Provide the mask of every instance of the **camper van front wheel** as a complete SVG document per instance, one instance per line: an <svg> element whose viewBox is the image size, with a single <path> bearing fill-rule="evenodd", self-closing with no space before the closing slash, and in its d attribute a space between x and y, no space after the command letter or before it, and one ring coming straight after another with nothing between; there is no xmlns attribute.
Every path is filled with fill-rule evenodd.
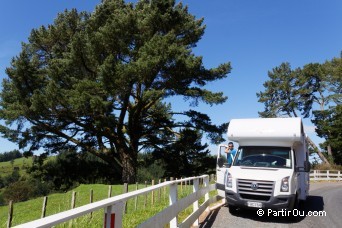
<svg viewBox="0 0 342 228"><path fill-rule="evenodd" d="M300 208L301 202L298 197L298 195L297 193L294 201L293 206L291 209L293 211L295 209L300 210L301 206ZM290 220L293 222L298 222L300 218L300 216L295 216L293 212L290 217Z"/></svg>
<svg viewBox="0 0 342 228"><path fill-rule="evenodd" d="M228 205L229 211L229 213L233 215L237 214L237 210L238 208L237 207L232 205Z"/></svg>
<svg viewBox="0 0 342 228"><path fill-rule="evenodd" d="M293 205L291 209L291 210L296 209L300 209L300 201L298 197L298 194L296 194L294 202L293 201Z"/></svg>

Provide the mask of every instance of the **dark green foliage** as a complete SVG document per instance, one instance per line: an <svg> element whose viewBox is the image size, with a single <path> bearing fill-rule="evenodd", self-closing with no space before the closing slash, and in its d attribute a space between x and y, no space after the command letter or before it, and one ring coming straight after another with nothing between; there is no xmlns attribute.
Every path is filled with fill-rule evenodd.
<svg viewBox="0 0 342 228"><path fill-rule="evenodd" d="M259 112L260 117L274 117L286 115L287 116L298 116L297 112L299 105L298 83L296 83L296 69L294 72L291 68L289 63L282 63L280 66L273 69L272 72L268 72L269 80L264 83L265 92L256 93L258 98L260 102L265 104L265 109L263 112Z"/></svg>
<svg viewBox="0 0 342 228"><path fill-rule="evenodd" d="M158 159L160 160L154 158L152 153L150 152L147 152L143 153L139 153L138 156L137 180L137 182L142 183L146 181L151 181L152 179L157 180L164 178L165 171L164 166L165 166L162 160Z"/></svg>
<svg viewBox="0 0 342 228"><path fill-rule="evenodd" d="M18 171L19 170L13 170L11 174L3 177L3 185L6 186L7 186L18 181L20 179L20 175Z"/></svg>
<svg viewBox="0 0 342 228"><path fill-rule="evenodd" d="M265 91L257 94L260 102L264 103L265 107L264 111L259 113L260 117L299 116L306 118L310 117L312 121L316 126L316 131L319 136L325 138L326 142L321 145L325 148L332 148L332 155L336 164L341 164L342 160L341 151L341 116L342 88L341 84L342 80L342 58L335 58L322 64L316 63L309 63L300 68L292 70L289 63L283 63L268 73L270 79L264 83Z"/></svg>
<svg viewBox="0 0 342 228"><path fill-rule="evenodd" d="M79 12L73 10L60 13L53 24L32 30L28 43L23 43L21 53L11 61L11 66L5 70L9 77L2 82L3 89L0 95L0 119L6 120L6 126L0 126L0 132L7 138L16 143L29 155L42 147L48 154L70 149L80 152L92 153L113 169L126 182L134 182L137 168L137 156L140 149L148 150L160 147L174 137L180 126L204 131L209 139L218 142L222 140L223 127L213 125L206 115L187 110L174 113L170 104L165 103L165 99L174 96L181 96L195 107L200 101L210 105L223 103L226 99L221 92L208 91L203 87L210 82L225 78L231 69L229 63L224 63L215 68L207 69L203 66L202 57L191 52L204 33L203 19L198 20L180 3L176 5L174 1L157 0L149 1L139 1L135 4L126 3L122 0L105 0L99 5L93 13ZM181 121L174 118L176 114L182 116ZM8 128L12 124L17 129Z"/></svg>
<svg viewBox="0 0 342 228"><path fill-rule="evenodd" d="M5 183L4 178L0 176L0 189L4 187L5 187Z"/></svg>
<svg viewBox="0 0 342 228"><path fill-rule="evenodd" d="M0 206L5 205L5 201L3 197L3 193L4 192L0 191Z"/></svg>
<svg viewBox="0 0 342 228"><path fill-rule="evenodd" d="M316 97L317 92L322 90L320 86L324 73L321 64L307 64L301 69L299 68L292 70L289 63L283 63L278 67L274 68L268 75L270 79L264 83L265 91L256 94L260 102L265 104L265 110L258 113L262 117L275 117L282 116L297 117L302 116L306 118L310 116L312 109L313 102L319 102L317 95Z"/></svg>
<svg viewBox="0 0 342 228"><path fill-rule="evenodd" d="M19 202L28 200L33 194L33 188L34 186L28 182L24 181L19 181L11 184L5 189L3 195L4 199L6 202L7 203L11 200L13 200L13 202Z"/></svg>
<svg viewBox="0 0 342 228"><path fill-rule="evenodd" d="M110 166L110 164L105 163L100 159L91 154L83 153L77 153L76 151L68 150L60 153L55 159L51 159L44 163L45 164L34 163L31 169L28 171L33 178L42 182L50 183L51 190L58 191L65 191L80 184L100 183L111 184L117 183L120 177Z"/></svg>
<svg viewBox="0 0 342 228"><path fill-rule="evenodd" d="M162 179L164 178L165 170L163 166L161 165L159 161L155 161L155 162L148 166L140 166L137 170L137 182L140 183L144 183L146 180L148 183L152 180L159 181L157 180Z"/></svg>
<svg viewBox="0 0 342 228"><path fill-rule="evenodd" d="M322 146L326 148L328 146L331 147L333 159L335 164L342 165L342 130L341 132L342 126L342 105L338 105L327 110L321 111L315 111L313 112L315 119L311 121L317 126L316 131L319 137L325 138L326 140Z"/></svg>
<svg viewBox="0 0 342 228"><path fill-rule="evenodd" d="M45 196L49 194L51 190L49 184L46 182L40 182L34 179L30 178L26 179L22 179L12 183L7 186L3 191L3 198L6 204L11 200L15 202L19 202L23 201L40 196Z"/></svg>
<svg viewBox="0 0 342 228"><path fill-rule="evenodd" d="M207 144L202 145L201 140L202 139L201 135L198 131L189 129L183 129L175 139L175 141L167 146L158 150L155 150L153 154L155 160L162 160L165 167L165 177L187 177L205 174L207 174L215 168L216 160L209 156L209 151L207 148Z"/></svg>
<svg viewBox="0 0 342 228"><path fill-rule="evenodd" d="M1 153L0 156L0 162L4 162L14 160L14 159L23 157L23 155L18 151L20 150L13 150L13 151Z"/></svg>

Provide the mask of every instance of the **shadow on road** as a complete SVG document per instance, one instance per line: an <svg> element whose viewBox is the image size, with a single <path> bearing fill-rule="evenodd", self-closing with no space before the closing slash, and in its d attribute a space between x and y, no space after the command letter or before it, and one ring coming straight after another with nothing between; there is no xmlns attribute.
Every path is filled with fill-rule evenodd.
<svg viewBox="0 0 342 228"><path fill-rule="evenodd" d="M223 206L218 208L217 208L211 211L210 212L204 220L200 223L199 228L207 228L212 227L214 222L216 219L217 215L221 208L225 208L225 206Z"/></svg>
<svg viewBox="0 0 342 228"><path fill-rule="evenodd" d="M243 218L248 220L252 220L267 223L275 223L282 224L297 223L305 219L309 212L318 211L324 211L324 204L323 197L319 196L308 196L307 201L297 210L290 211L286 210L280 211L276 211L265 209L263 209L264 214L260 217L257 213L257 210L238 209L234 215L230 215L231 218L238 217ZM227 213L227 218L229 213L227 205L225 205L210 212L206 218L200 225L201 228L212 227L214 223L218 213L221 209L225 213Z"/></svg>
<svg viewBox="0 0 342 228"><path fill-rule="evenodd" d="M324 201L322 196L318 196L310 195L312 196L308 196L307 200L304 204L303 206L303 210L307 212L310 211L323 211L324 209Z"/></svg>

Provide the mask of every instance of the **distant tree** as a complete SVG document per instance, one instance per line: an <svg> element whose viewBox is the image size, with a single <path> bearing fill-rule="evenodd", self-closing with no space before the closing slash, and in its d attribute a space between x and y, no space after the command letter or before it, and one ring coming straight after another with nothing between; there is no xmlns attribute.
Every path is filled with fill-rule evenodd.
<svg viewBox="0 0 342 228"><path fill-rule="evenodd" d="M324 65L324 66L326 73L326 77L327 85L326 83L327 91L329 91L329 95L328 100L331 101L336 104L341 104L342 102L342 82L341 84L342 78L342 50L341 52L341 56L338 58L334 58L330 61L326 61Z"/></svg>
<svg viewBox="0 0 342 228"><path fill-rule="evenodd" d="M19 181L11 184L4 190L3 196L6 202L8 202L11 200L13 200L13 202L18 202L25 201L31 198L32 196L33 187L30 183L23 181Z"/></svg>
<svg viewBox="0 0 342 228"><path fill-rule="evenodd" d="M13 160L19 158L23 157L23 156L20 152L19 150L13 150L11 151L2 153L1 155L0 153L0 162L4 162Z"/></svg>
<svg viewBox="0 0 342 228"><path fill-rule="evenodd" d="M197 19L189 13L187 8L173 0L157 0L149 1L141 0L134 4L119 0L106 0L99 4L93 13L82 12L78 13L75 9L59 14L53 24L32 30L28 43L23 43L21 53L11 61L11 66L5 70L9 78L3 80L0 96L0 119L5 120L8 125L17 126L17 130L0 125L0 132L9 139L19 144L20 148L25 148L29 154L43 147L48 153L70 148L91 153L100 158L110 167L121 175L124 182L135 182L138 151L162 146L175 135L181 126L206 132L208 138L218 144L222 139L222 134L225 130L223 126L214 126L207 115L189 110L175 112L165 99L175 96L180 96L190 101L190 105L197 106L200 101L210 105L223 103L227 99L222 92L213 92L204 88L206 84L226 77L231 70L230 63L224 63L215 68L207 69L203 66L202 57L194 54L193 49L204 33L203 19ZM175 119L176 115L184 117Z"/></svg>
<svg viewBox="0 0 342 228"><path fill-rule="evenodd" d="M328 104L323 94L325 89L322 85L324 74L321 64L306 64L303 68L291 69L290 63L283 63L278 67L274 68L271 72L268 72L269 80L264 83L265 91L257 93L257 97L259 98L259 102L264 103L266 109L258 114L262 117L277 117L281 116L296 117L301 117L306 118L310 116L313 103L316 102L320 107L324 107Z"/></svg>
<svg viewBox="0 0 342 228"><path fill-rule="evenodd" d="M208 145L206 144L202 145L201 138L202 140L202 135L198 131L189 129L183 129L175 139L175 141L167 146L153 152L155 160L161 159L165 165L165 177L187 177L204 174L209 170L215 167L215 163L208 163L209 159L209 155L210 151L207 149Z"/></svg>
<svg viewBox="0 0 342 228"><path fill-rule="evenodd" d="M262 117L275 117L282 116L299 117L298 108L300 107L299 100L298 85L297 87L296 78L297 78L296 73L299 70L292 70L289 63L283 63L278 67L274 68L271 72L267 72L270 79L263 84L265 88L264 92L257 93L257 98L258 96L260 102L265 104L265 110L258 113Z"/></svg>
<svg viewBox="0 0 342 228"><path fill-rule="evenodd" d="M87 153L79 153L73 150L66 150L61 152L56 156L48 160L41 165L34 164L28 171L31 178L37 182L44 182L52 183L48 186L53 190L60 191L60 190L65 191L80 184L108 183L114 183L120 178L116 172L105 164L102 160L95 156Z"/></svg>
<svg viewBox="0 0 342 228"><path fill-rule="evenodd" d="M341 132L342 126L342 105L338 105L327 110L321 111L314 111L315 119L312 120L317 127L316 131L319 137L325 138L326 140L323 145L325 147L331 147L332 155L335 164L342 165L342 136Z"/></svg>
<svg viewBox="0 0 342 228"><path fill-rule="evenodd" d="M137 180L137 181L141 183L145 181L154 179L156 180L166 177L164 176L165 172L165 165L161 159L156 159L151 151L146 151L143 153L139 153L138 156Z"/></svg>
<svg viewBox="0 0 342 228"><path fill-rule="evenodd" d="M322 64L316 63L307 64L300 68L292 70L289 63L283 63L278 67L274 68L269 74L270 79L264 83L265 91L256 94L260 102L264 103L265 107L264 111L258 113L262 117L272 117L283 116L296 117L300 116L304 118L313 117L311 119L317 128L316 132L320 136L326 139L325 147L328 148L328 153L331 154L331 147L330 143L340 138L337 133L334 135L329 132L340 131L338 126L340 116L338 112L342 99L342 90L341 86L342 78L342 58L335 58ZM334 157L338 160L339 147L335 147ZM321 160L326 161L325 157L318 150ZM334 125L331 121L337 121Z"/></svg>
<svg viewBox="0 0 342 228"><path fill-rule="evenodd" d="M6 176L5 175L3 181L5 186L9 186L9 185L18 181L19 181L20 177L19 171L17 170L13 170L12 173Z"/></svg>
<svg viewBox="0 0 342 228"><path fill-rule="evenodd" d="M1 175L0 178L0 189L4 187L5 187L5 182L3 177ZM1 194L1 193L0 192L0 194ZM0 205L1 205L1 204L0 203Z"/></svg>
<svg viewBox="0 0 342 228"><path fill-rule="evenodd" d="M137 170L137 182L142 183L144 183L144 181L156 180L160 180L160 179L165 177L165 171L164 167L161 163L160 160L155 160L153 163L147 166L139 166Z"/></svg>

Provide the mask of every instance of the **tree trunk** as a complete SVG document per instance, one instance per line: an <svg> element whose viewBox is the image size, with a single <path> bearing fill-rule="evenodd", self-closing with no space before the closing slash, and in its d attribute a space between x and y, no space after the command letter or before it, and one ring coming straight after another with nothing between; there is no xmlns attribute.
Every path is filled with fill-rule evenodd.
<svg viewBox="0 0 342 228"><path fill-rule="evenodd" d="M332 152L330 144L327 146L327 151L329 156L332 156Z"/></svg>
<svg viewBox="0 0 342 228"><path fill-rule="evenodd" d="M122 158L122 179L123 183L135 183L136 181L136 174L137 166L135 158L135 156L130 156L130 153L124 152L123 151Z"/></svg>
<svg viewBox="0 0 342 228"><path fill-rule="evenodd" d="M330 163L328 161L319 149L311 139L307 136L307 141L310 146L315 149L315 150L319 156L322 161L326 164L330 165Z"/></svg>

